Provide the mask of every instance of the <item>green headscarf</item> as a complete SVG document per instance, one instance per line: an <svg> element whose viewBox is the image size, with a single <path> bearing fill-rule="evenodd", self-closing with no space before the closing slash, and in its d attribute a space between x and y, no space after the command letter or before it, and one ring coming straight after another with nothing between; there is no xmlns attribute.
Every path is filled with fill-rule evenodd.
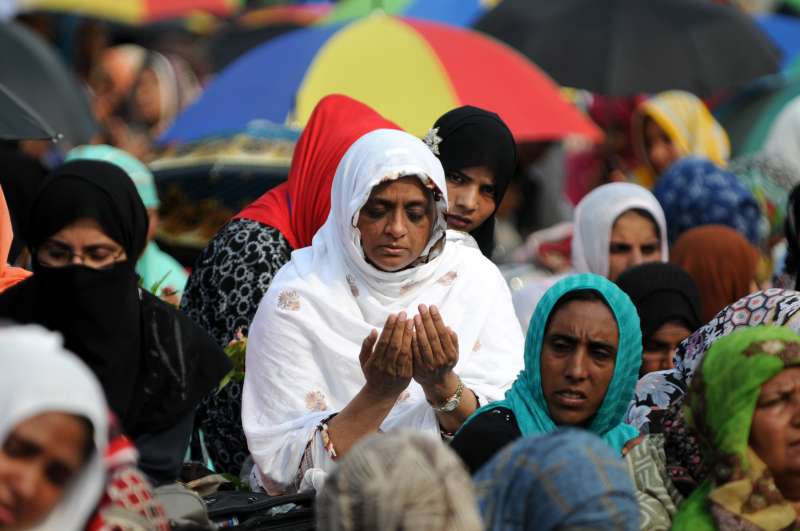
<svg viewBox="0 0 800 531"><path fill-rule="evenodd" d="M519 375L503 401L492 403L477 410L467 422L483 412L500 407L512 409L523 437L556 431L558 427L551 418L541 385L541 352L547 323L554 307L560 299L571 292L589 290L597 291L611 308L619 329L619 342L613 376L601 406L587 429L599 436L619 453L627 442L639 435L638 430L622 421L634 393L642 358L642 343L639 318L635 307L627 295L609 280L595 274L580 274L566 277L550 288L539 302L530 322L526 338L524 357L525 368Z"/></svg>
<svg viewBox="0 0 800 531"><path fill-rule="evenodd" d="M713 475L703 483L681 507L673 523L673 530L714 530L716 527L709 508L712 492L733 483L747 480L747 473L754 464L749 455L749 440L752 420L762 385L788 367L800 365L800 336L788 328L773 326L760 326L738 330L722 338L711 347L694 377L685 408L686 421L698 432L703 451ZM788 525L785 521L774 527L764 524L775 522L775 511L782 506L778 502L756 513L748 513L748 519L762 518L759 527L766 529L780 529ZM794 512L789 510L788 517L793 524Z"/></svg>

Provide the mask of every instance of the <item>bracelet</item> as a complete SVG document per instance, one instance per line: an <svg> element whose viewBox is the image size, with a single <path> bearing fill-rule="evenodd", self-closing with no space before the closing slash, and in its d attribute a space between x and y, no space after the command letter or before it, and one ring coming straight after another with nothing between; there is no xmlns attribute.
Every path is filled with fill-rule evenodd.
<svg viewBox="0 0 800 531"><path fill-rule="evenodd" d="M320 422L320 423L317 427L317 429L320 433L324 449L325 449L331 459L335 461L337 459L338 455L335 449L332 441L330 437L328 426L328 421L336 415L331 415Z"/></svg>
<svg viewBox="0 0 800 531"><path fill-rule="evenodd" d="M457 409L460 404L464 388L463 381L456 375L458 379L458 384L455 393L441 405L435 405L429 402L435 412L449 413Z"/></svg>

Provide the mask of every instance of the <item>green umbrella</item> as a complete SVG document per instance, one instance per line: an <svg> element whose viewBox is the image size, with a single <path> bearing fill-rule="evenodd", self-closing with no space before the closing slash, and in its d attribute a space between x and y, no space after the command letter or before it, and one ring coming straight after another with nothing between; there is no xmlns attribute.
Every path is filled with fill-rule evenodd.
<svg viewBox="0 0 800 531"><path fill-rule="evenodd" d="M729 134L733 156L745 155L760 151L775 120L788 103L800 95L800 61L796 63L779 76L774 77L759 88L740 95L717 109L714 114Z"/></svg>
<svg viewBox="0 0 800 531"><path fill-rule="evenodd" d="M392 14L399 13L409 4L411 0L345 0L338 3L336 7L325 17L322 19L321 23L325 24L341 22L368 15L374 10L379 9L387 13Z"/></svg>

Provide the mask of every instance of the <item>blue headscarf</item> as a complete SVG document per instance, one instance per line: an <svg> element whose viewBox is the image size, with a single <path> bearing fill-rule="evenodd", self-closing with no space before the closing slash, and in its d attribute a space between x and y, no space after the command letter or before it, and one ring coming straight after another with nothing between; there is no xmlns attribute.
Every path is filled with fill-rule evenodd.
<svg viewBox="0 0 800 531"><path fill-rule="evenodd" d="M477 472L474 478L478 492L479 506L486 528L498 531L573 529L614 530L635 531L639 530L639 510L634 489L623 460L596 436L583 430L567 428L545 436L523 438L508 446Z"/></svg>
<svg viewBox="0 0 800 531"><path fill-rule="evenodd" d="M674 242L685 231L699 226L714 224L725 225L736 230L748 239L753 245L758 245L765 231L762 215L757 201L733 173L722 169L707 159L688 157L673 164L659 180L653 192L661 205L666 216L670 243Z"/></svg>
<svg viewBox="0 0 800 531"><path fill-rule="evenodd" d="M477 410L466 422L469 422L483 412L500 407L512 409L522 436L536 435L556 431L558 427L551 418L541 385L541 352L547 323L554 307L558 301L571 292L585 290L593 290L599 293L611 308L619 329L619 342L613 375L600 409L596 413L588 430L599 436L619 453L627 442L639 435L638 430L624 422L624 416L633 397L642 359L642 342L639 318L635 307L628 296L613 283L603 277L592 274L580 274L566 277L550 288L538 303L527 332L524 356L525 367L505 396L504 400L492 403Z"/></svg>

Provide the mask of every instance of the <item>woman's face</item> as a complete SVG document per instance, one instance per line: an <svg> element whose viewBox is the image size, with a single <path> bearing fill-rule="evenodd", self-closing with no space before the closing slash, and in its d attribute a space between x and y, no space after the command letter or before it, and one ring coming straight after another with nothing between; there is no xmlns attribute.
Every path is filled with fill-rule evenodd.
<svg viewBox="0 0 800 531"><path fill-rule="evenodd" d="M640 372L640 377L651 372L670 369L674 367L673 359L676 351L680 343L692 333L686 326L681 323L675 322L667 322L660 327L649 337L643 339L643 357Z"/></svg>
<svg viewBox="0 0 800 531"><path fill-rule="evenodd" d="M126 260L127 256L124 249L116 242L107 236L96 221L87 217L76 221L56 233L39 246L36 252L36 258L41 265L48 267L65 267L71 265L82 265L96 269L102 269L110 267L115 263Z"/></svg>
<svg viewBox="0 0 800 531"><path fill-rule="evenodd" d="M161 97L158 79L152 69L148 68L142 71L138 84L135 91L135 100L138 116L148 124L157 124L161 117Z"/></svg>
<svg viewBox="0 0 800 531"><path fill-rule="evenodd" d="M491 170L485 166L471 167L448 173L447 178L448 197L449 201L447 218L448 228L464 232L470 232L476 229L490 217L496 208L495 193L495 179Z"/></svg>
<svg viewBox="0 0 800 531"><path fill-rule="evenodd" d="M429 241L434 221L433 199L429 190L425 188L417 177L411 176L380 184L373 189L370 196L358 215L357 227L360 231L362 248L368 261L378 269L391 272L402 270L417 260Z"/></svg>
<svg viewBox="0 0 800 531"><path fill-rule="evenodd" d="M541 356L541 385L551 418L556 425L586 426L601 406L613 375L619 341L618 327L612 313L602 302L577 300L565 304L552 316L543 341Z"/></svg>
<svg viewBox="0 0 800 531"><path fill-rule="evenodd" d="M800 500L800 443L800 367L786 369L762 385L755 412L753 416L750 435L750 446L764 462L774 477L777 486L785 496L793 500Z"/></svg>
<svg viewBox="0 0 800 531"><path fill-rule="evenodd" d="M60 501L68 485L85 463L92 438L87 425L76 416L57 412L48 412L24 420L11 431L0 449L0 529L7 530L30 528L47 516Z"/></svg>
<svg viewBox="0 0 800 531"><path fill-rule="evenodd" d="M608 276L609 280L614 281L625 271L634 266L651 262L658 262L662 260L660 240L657 228L653 222L634 211L628 211L619 216L613 226L610 238L609 249L609 271Z"/></svg>
<svg viewBox="0 0 800 531"><path fill-rule="evenodd" d="M648 160L655 171L657 175L661 175L675 162L680 158L680 154L678 150L667 133L652 118L646 117L644 123L644 137L645 149Z"/></svg>

